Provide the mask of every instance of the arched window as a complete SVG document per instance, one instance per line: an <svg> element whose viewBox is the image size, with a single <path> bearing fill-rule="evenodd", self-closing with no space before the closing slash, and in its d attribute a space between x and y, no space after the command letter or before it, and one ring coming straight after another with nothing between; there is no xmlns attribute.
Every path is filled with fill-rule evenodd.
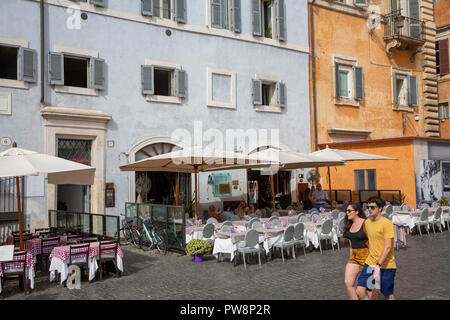
<svg viewBox="0 0 450 320"><path fill-rule="evenodd" d="M137 161L163 154L182 149L173 144L167 143L155 143L147 146L146 146L135 153L135 161Z"/></svg>

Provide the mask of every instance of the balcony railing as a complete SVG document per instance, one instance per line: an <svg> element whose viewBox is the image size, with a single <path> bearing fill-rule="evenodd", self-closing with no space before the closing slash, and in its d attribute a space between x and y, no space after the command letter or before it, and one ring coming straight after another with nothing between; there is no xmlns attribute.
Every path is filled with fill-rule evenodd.
<svg viewBox="0 0 450 320"><path fill-rule="evenodd" d="M422 36L424 23L422 21L412 18L403 16L399 13L393 12L386 16L386 24L384 36L386 38L396 38L420 42L424 41Z"/></svg>

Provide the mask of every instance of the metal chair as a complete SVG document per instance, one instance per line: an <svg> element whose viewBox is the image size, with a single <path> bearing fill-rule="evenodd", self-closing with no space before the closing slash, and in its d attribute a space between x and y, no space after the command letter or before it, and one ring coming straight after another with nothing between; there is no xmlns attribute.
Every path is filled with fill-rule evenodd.
<svg viewBox="0 0 450 320"><path fill-rule="evenodd" d="M442 232L441 219L442 212L442 208L440 206L436 211L433 217L429 222L433 227L433 231L435 234L435 224L438 224L440 232Z"/></svg>
<svg viewBox="0 0 450 320"><path fill-rule="evenodd" d="M448 231L450 232L450 214L446 215L444 215L444 222L446 223Z"/></svg>
<svg viewBox="0 0 450 320"><path fill-rule="evenodd" d="M306 216L306 215L302 215L297 221L298 222L307 222L311 220Z"/></svg>
<svg viewBox="0 0 450 320"><path fill-rule="evenodd" d="M339 218L340 211L337 209L335 209L331 211L331 215L335 220Z"/></svg>
<svg viewBox="0 0 450 320"><path fill-rule="evenodd" d="M408 209L408 206L407 205L403 203L400 208L400 210L405 211L409 210Z"/></svg>
<svg viewBox="0 0 450 320"><path fill-rule="evenodd" d="M339 220L338 225L336 228L336 231L338 239L338 244L340 240L343 237L344 227L345 218L343 218ZM339 249L340 251L340 248Z"/></svg>
<svg viewBox="0 0 450 320"><path fill-rule="evenodd" d="M272 226L276 227L281 225L281 223L278 216L273 216L269 218L268 223L269 221L272 225Z"/></svg>
<svg viewBox="0 0 450 320"><path fill-rule="evenodd" d="M214 240L212 237L214 236L215 226L215 225L211 223L207 223L204 227L202 233L203 240L204 240L208 241L211 245L212 247L214 244Z"/></svg>
<svg viewBox="0 0 450 320"><path fill-rule="evenodd" d="M303 244L304 254L306 257L306 245L304 239L304 224L302 223L296 223L294 226L294 236L293 234L294 240L294 252L295 250L295 246L299 244Z"/></svg>
<svg viewBox="0 0 450 320"><path fill-rule="evenodd" d="M27 295L28 287L26 276L26 261L27 251L15 251L13 255L13 260L5 262L0 262L0 266L3 270L3 278L0 277L0 282L3 288L3 282L6 280L18 278L19 282L19 287L23 290L25 295ZM5 267L8 266L8 268Z"/></svg>
<svg viewBox="0 0 450 320"><path fill-rule="evenodd" d="M294 234L295 228L294 230L294 225L289 225L285 230L283 234L282 240L274 244L273 243L273 248L279 248L281 251L282 259L284 263L284 249L288 249L288 248L292 247L292 253L295 260L295 255L294 244L295 246L294 238Z"/></svg>
<svg viewBox="0 0 450 320"><path fill-rule="evenodd" d="M44 263L46 271L48 269L48 265L49 257L53 248L59 246L60 244L60 237L51 237L47 238L42 238L41 241L41 254L38 256L40 260Z"/></svg>
<svg viewBox="0 0 450 320"><path fill-rule="evenodd" d="M191 220L187 219L186 222L186 226L193 226L194 224Z"/></svg>
<svg viewBox="0 0 450 320"><path fill-rule="evenodd" d="M277 217L280 217L280 215L277 211L273 211L275 212L272 212L271 217L275 217L273 216Z"/></svg>
<svg viewBox="0 0 450 320"><path fill-rule="evenodd" d="M248 229L252 229L252 226L254 222L259 221L260 221L260 219L256 217L254 218L252 218L248 223L247 227Z"/></svg>
<svg viewBox="0 0 450 320"><path fill-rule="evenodd" d="M261 250L259 244L259 235L257 231L253 229L249 229L246 233L244 242L237 246L237 252L242 254L244 262L244 267L246 270L246 264L245 255L248 253L258 253L259 262L259 266L261 269L261 253L260 255ZM235 262L235 266L236 264L237 256L236 255Z"/></svg>
<svg viewBox="0 0 450 320"><path fill-rule="evenodd" d="M231 218L231 221L240 221L241 219L239 216L235 215L234 214Z"/></svg>
<svg viewBox="0 0 450 320"><path fill-rule="evenodd" d="M230 231L232 226L232 222L230 221L227 221L223 222L219 230L221 231L219 232L226 232Z"/></svg>
<svg viewBox="0 0 450 320"><path fill-rule="evenodd" d="M249 229L251 229L262 228L263 226L260 220L256 220L258 221L254 221Z"/></svg>
<svg viewBox="0 0 450 320"><path fill-rule="evenodd" d="M301 222L301 220L300 222L301 217L305 216L305 213L301 213L300 215L299 213L296 219L296 223Z"/></svg>
<svg viewBox="0 0 450 320"><path fill-rule="evenodd" d="M346 214L345 212L341 211L340 211L338 215L338 219L342 219L345 218Z"/></svg>
<svg viewBox="0 0 450 320"><path fill-rule="evenodd" d="M429 232L428 227L430 223L429 222L428 216L429 212L428 213L428 208L424 208L423 210L422 208L422 212L420 216L420 220L415 222L415 226L417 226L421 237L422 237L421 226L426 226L426 229L429 236Z"/></svg>
<svg viewBox="0 0 450 320"><path fill-rule="evenodd" d="M206 224L210 223L217 224L218 222L218 220L216 218L212 217L211 217L207 219Z"/></svg>
<svg viewBox="0 0 450 320"><path fill-rule="evenodd" d="M318 233L319 247L322 255L321 240L331 240L332 248L334 253L333 233L333 221L332 219L328 219L323 223L320 232ZM339 246L339 241L338 244L338 249L340 249Z"/></svg>
<svg viewBox="0 0 450 320"><path fill-rule="evenodd" d="M114 240L110 241L104 241L100 242L99 247L99 254L98 263L99 267L100 281L102 281L103 267L104 264L108 262L112 262L114 264L115 268L116 278L120 277L119 276L119 270L117 264L117 254L118 242Z"/></svg>

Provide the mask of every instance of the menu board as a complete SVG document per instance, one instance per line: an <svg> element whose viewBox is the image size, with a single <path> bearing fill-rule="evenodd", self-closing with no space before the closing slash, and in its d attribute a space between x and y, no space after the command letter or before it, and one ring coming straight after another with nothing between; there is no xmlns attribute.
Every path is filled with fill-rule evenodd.
<svg viewBox="0 0 450 320"><path fill-rule="evenodd" d="M13 259L14 249L14 245L3 245L5 246L0 246L0 262L12 261Z"/></svg>

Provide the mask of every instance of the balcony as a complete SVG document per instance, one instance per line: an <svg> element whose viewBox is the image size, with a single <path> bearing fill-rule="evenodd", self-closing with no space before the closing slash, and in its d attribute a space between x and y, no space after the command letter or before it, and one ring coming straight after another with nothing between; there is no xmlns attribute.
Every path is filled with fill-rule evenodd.
<svg viewBox="0 0 450 320"><path fill-rule="evenodd" d="M411 58L413 61L413 57L424 43L423 34L424 22L420 20L401 15L401 10L394 11L384 16L385 27L384 38L386 45L386 52L391 59L393 49L408 50L412 52Z"/></svg>

